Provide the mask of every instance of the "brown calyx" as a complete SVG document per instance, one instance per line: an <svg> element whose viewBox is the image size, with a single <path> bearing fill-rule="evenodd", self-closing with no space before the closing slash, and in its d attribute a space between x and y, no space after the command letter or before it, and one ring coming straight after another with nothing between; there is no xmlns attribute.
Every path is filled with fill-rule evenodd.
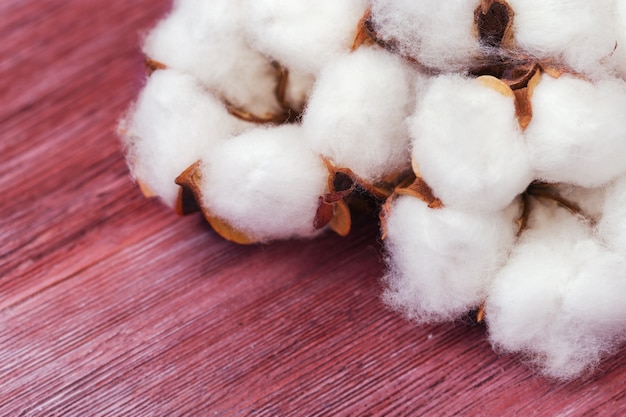
<svg viewBox="0 0 626 417"><path fill-rule="evenodd" d="M180 174L175 181L180 187L177 203L175 208L177 213L181 215L186 215L201 210L206 220L216 233L225 239L240 244L251 244L258 243L257 240L235 228L224 220L213 215L207 208L202 205L201 182L202 184L201 162L197 161Z"/></svg>
<svg viewBox="0 0 626 417"><path fill-rule="evenodd" d="M176 213L180 215L187 215L195 212L200 211L200 205L197 201L201 201L200 196L201 195L200 186L202 179L200 168L200 160L185 169L175 180L175 184L179 185L179 192L175 208Z"/></svg>
<svg viewBox="0 0 626 417"><path fill-rule="evenodd" d="M146 57L144 62L146 70L147 75L149 76L155 71L165 69L168 67L166 65L158 61L152 59L148 57Z"/></svg>
<svg viewBox="0 0 626 417"><path fill-rule="evenodd" d="M348 168L337 167L327 158L321 157L329 172L328 183L329 192L319 198L319 205L315 220L315 227L319 229L327 225L334 231L343 236L348 234L351 222L351 213L369 213L378 211L382 203L391 196L396 188L411 182L414 178L410 170L404 170L388 175L375 183L364 180Z"/></svg>
<svg viewBox="0 0 626 417"><path fill-rule="evenodd" d="M506 96L510 96L514 99L515 111L518 122L522 130L526 129L532 118L533 113L531 100L534 89L541 79L541 66L535 62L529 62L521 65L517 65L512 67L502 66L497 68L491 67L483 69L484 75L479 75L478 80L482 83Z"/></svg>
<svg viewBox="0 0 626 417"><path fill-rule="evenodd" d="M413 175L398 184L392 195L388 197L382 206L379 216L381 233L381 239L384 240L387 234L387 220L390 213L393 202L400 196L408 196L419 199L426 203L430 209L440 209L444 207L442 201L436 197L432 189L420 175L416 170Z"/></svg>
<svg viewBox="0 0 626 417"><path fill-rule="evenodd" d="M364 15L359 21L357 25L357 32L354 39L352 44L351 51L354 51L362 45L367 44L376 44L376 37L372 27L371 18L371 9L368 8Z"/></svg>
<svg viewBox="0 0 626 417"><path fill-rule="evenodd" d="M347 172L334 169L326 159L322 158L329 170L328 183L329 192L319 197L319 203L314 220L314 229L320 229L327 226L341 236L348 236L351 226L351 220L350 211L348 206L344 199L350 195L354 189L354 182Z"/></svg>
<svg viewBox="0 0 626 417"><path fill-rule="evenodd" d="M405 187L398 188L394 191L398 195L408 195L419 199L426 203L430 209L439 209L444 207L444 206L440 199L436 197L431 187L420 177L416 177L413 183Z"/></svg>

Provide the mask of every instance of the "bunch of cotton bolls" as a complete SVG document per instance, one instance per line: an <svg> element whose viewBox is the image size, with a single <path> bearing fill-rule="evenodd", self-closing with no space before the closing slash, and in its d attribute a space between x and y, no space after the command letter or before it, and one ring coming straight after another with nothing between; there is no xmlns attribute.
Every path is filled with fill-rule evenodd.
<svg viewBox="0 0 626 417"><path fill-rule="evenodd" d="M459 321L471 313L487 324L490 341L498 352L519 354L543 374L565 380L586 373L626 342L626 308L620 300L626 292L626 101L626 0L571 1L543 0L455 0L440 2L405 0L322 0L313 4L283 0L177 0L171 12L144 39L149 77L141 94L122 120L119 127L132 173L146 195L157 196L182 215L199 210L219 235L242 245L291 238L310 238L330 230L343 236L349 233L354 209L364 197L379 210L388 267L383 300L415 322Z"/></svg>

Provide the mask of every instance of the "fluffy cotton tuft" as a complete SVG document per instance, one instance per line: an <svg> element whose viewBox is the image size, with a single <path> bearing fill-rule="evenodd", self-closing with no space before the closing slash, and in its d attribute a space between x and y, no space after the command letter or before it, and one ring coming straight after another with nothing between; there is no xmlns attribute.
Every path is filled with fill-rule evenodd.
<svg viewBox="0 0 626 417"><path fill-rule="evenodd" d="M299 126L286 125L273 128L258 128L223 143L202 158L202 204L213 215L225 221L236 229L259 241L312 236L318 232L314 227L314 221L319 202L319 197L328 192L328 171L318 155L310 151L302 137L302 130Z"/></svg>
<svg viewBox="0 0 626 417"><path fill-rule="evenodd" d="M358 22L366 10L366 0L346 0L342 1L324 0L313 3L284 0L242 0L242 21L248 38L253 47L290 70L286 92L286 101L295 109L302 109L311 90L316 76L326 64L340 55L349 52L355 36Z"/></svg>
<svg viewBox="0 0 626 417"><path fill-rule="evenodd" d="M385 241L389 256L388 262L390 270L384 279L387 287L382 298L393 308L401 311L411 319L422 322L431 322L455 319L479 305L485 298L488 286L496 271L504 261L515 239L514 216L516 209L486 214L459 211L450 208L432 209L419 199L403 195L394 202L387 220L387 236Z"/></svg>
<svg viewBox="0 0 626 417"><path fill-rule="evenodd" d="M330 61L340 54L349 52L357 31L357 24L365 12L367 5L367 0L320 0L313 2L304 2L288 0L242 0L242 9L244 13L245 29L250 35L251 43L259 50L293 70L312 74L316 74Z"/></svg>
<svg viewBox="0 0 626 417"><path fill-rule="evenodd" d="M258 114L273 113L281 111L273 92L277 84L277 72L267 57L250 47L245 37L241 20L242 10L239 1L225 0L177 0L171 13L156 26L147 37L143 49L147 56L170 67L192 74L200 80L208 87L237 107L241 107Z"/></svg>
<svg viewBox="0 0 626 417"><path fill-rule="evenodd" d="M509 205L514 198L526 188L532 179L527 150L515 113L513 98L502 94L476 80L454 75L435 78L419 104L416 112L409 121L412 138L412 155L423 178L431 187L436 195L444 204L457 208L487 211L497 211Z"/></svg>
<svg viewBox="0 0 626 417"><path fill-rule="evenodd" d="M301 112L303 111L315 83L315 78L313 74L291 70L288 70L288 81L286 87L284 101L294 110Z"/></svg>
<svg viewBox="0 0 626 417"><path fill-rule="evenodd" d="M326 67L321 73L303 118L303 124L312 149L331 160L336 166L350 168L363 179L374 182L384 176L408 167L410 160L408 150L408 133L404 120L412 109L413 102L412 92L414 83L424 82L401 59L381 49L361 48L353 53L342 56Z"/></svg>
<svg viewBox="0 0 626 417"><path fill-rule="evenodd" d="M593 74L600 70L601 61L609 58L615 48L617 37L614 0L598 0L594 1L580 0L507 0L514 12L513 29L517 46L541 59L560 60L577 71Z"/></svg>
<svg viewBox="0 0 626 417"><path fill-rule="evenodd" d="M144 185L163 200L170 207L174 206L177 199L179 187L174 182L180 173L199 159L203 153L213 148L221 141L250 127L250 125L228 114L221 102L207 92L194 77L174 70L159 70L151 76L137 101L131 108L120 126L120 131L128 150L128 161L134 176Z"/></svg>
<svg viewBox="0 0 626 417"><path fill-rule="evenodd" d="M581 187L565 183L561 183L559 184L552 184L551 186L560 196L576 205L580 208L581 212L585 214L591 222L596 223L603 215L604 208L607 195L607 187L597 187L591 188Z"/></svg>
<svg viewBox="0 0 626 417"><path fill-rule="evenodd" d="M532 97L533 117L525 132L532 163L537 178L548 182L565 182L586 187L595 187L606 183L626 172L624 157L626 153L626 125L623 120L626 109L626 82L615 79L606 79L593 83L568 75L555 79L545 75L536 87Z"/></svg>
<svg viewBox="0 0 626 417"><path fill-rule="evenodd" d="M609 250L593 238L588 224L558 206L536 203L527 229L506 265L498 274L487 298L486 316L491 342L501 351L522 353L544 373L558 379L570 379L596 366L604 355L626 340L626 304L622 301L626 290L626 261L624 257Z"/></svg>
<svg viewBox="0 0 626 417"><path fill-rule="evenodd" d="M372 0L371 8L373 24L379 38L393 46L402 55L410 57L427 67L446 72L465 70L470 67L473 60L481 55L481 49L474 23L474 11L478 5L478 1L456 0L441 1L411 0Z"/></svg>

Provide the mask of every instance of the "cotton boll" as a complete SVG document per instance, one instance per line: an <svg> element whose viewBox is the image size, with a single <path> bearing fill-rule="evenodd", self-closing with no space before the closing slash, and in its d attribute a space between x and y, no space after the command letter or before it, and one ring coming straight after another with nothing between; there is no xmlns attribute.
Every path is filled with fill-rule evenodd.
<svg viewBox="0 0 626 417"><path fill-rule="evenodd" d="M453 76L440 76L435 78L419 103L416 113L409 119L412 142L412 156L422 176L445 205L457 208L486 211L503 209L519 194L524 191L532 179L528 155L515 113L513 98L502 94L482 84L479 80Z"/></svg>
<svg viewBox="0 0 626 417"><path fill-rule="evenodd" d="M121 123L120 130L128 150L128 161L134 176L153 192L162 198L167 205L174 206L178 195L178 186L174 181L182 171L199 159L203 152L213 148L219 142L250 127L248 123L243 122L228 114L221 102L206 91L194 77L177 71L168 69L156 71L150 78L135 104Z"/></svg>
<svg viewBox="0 0 626 417"><path fill-rule="evenodd" d="M202 203L212 215L225 221L236 229L259 241L311 236L315 235L314 221L319 202L319 197L328 192L328 171L318 155L312 152L300 138L302 132L300 126L284 125L279 127L255 129L223 143L213 151L206 153L202 161L202 182L201 187Z"/></svg>
<svg viewBox="0 0 626 417"><path fill-rule="evenodd" d="M315 75L331 60L341 54L349 51L357 31L357 24L365 12L368 0L319 0L315 2L303 2L288 0L242 0L246 30L248 31L252 44L259 50L291 69Z"/></svg>
<svg viewBox="0 0 626 417"><path fill-rule="evenodd" d="M393 308L401 311L415 321L432 322L454 319L476 307L483 301L492 278L498 267L502 265L515 239L514 219L517 213L515 208L495 213L464 212L448 208L432 209L419 199L403 195L395 201L387 218L387 236L385 241L389 255L388 261L390 270L384 279L386 287L383 297L386 303Z"/></svg>
<svg viewBox="0 0 626 417"><path fill-rule="evenodd" d="M597 227L599 236L615 251L626 256L626 176L623 176L608 187L606 191L606 200L604 204L602 216Z"/></svg>
<svg viewBox="0 0 626 417"><path fill-rule="evenodd" d="M373 25L378 37L382 40L393 45L401 55L411 57L427 67L447 72L463 71L470 67L473 60L482 53L474 22L474 11L479 6L479 1L455 0L442 1L410 0L372 0L371 5Z"/></svg>
<svg viewBox="0 0 626 417"><path fill-rule="evenodd" d="M272 66L270 60L250 47L245 38L240 16L242 12L240 2L229 0L180 0L175 3L173 11L147 36L143 49L147 56L168 66L194 75L219 95L224 97L233 105L261 115L278 112L280 109L274 95L277 81L276 71Z"/></svg>
<svg viewBox="0 0 626 417"><path fill-rule="evenodd" d="M514 11L514 35L517 46L542 59L560 59L577 71L593 74L598 71L600 62L610 56L615 47L617 36L615 17L614 0L597 0L592 2L585 0L507 0Z"/></svg>
<svg viewBox="0 0 626 417"><path fill-rule="evenodd" d="M399 58L381 49L371 49L363 47L353 53L344 55L327 66L320 75L303 117L303 124L312 149L330 159L335 166L348 168L367 181L374 182L383 176L409 166L408 135L404 121L411 109L413 100L411 92L413 83L424 81Z"/></svg>
<svg viewBox="0 0 626 417"><path fill-rule="evenodd" d="M577 219L569 215L562 209L533 201L533 210L526 229L505 265L499 272L489 292L486 308L489 327L492 341L507 350L525 350L529 340L540 339L554 320L557 313L558 305L550 293L551 289L560 285L567 279L567 272L576 268L574 264L566 261L574 242L581 241L587 237L583 224Z"/></svg>
<svg viewBox="0 0 626 417"><path fill-rule="evenodd" d="M532 97L533 117L525 132L532 163L537 178L550 182L566 182L586 187L595 187L606 183L625 172L624 155L626 155L626 124L622 121L626 108L626 82L615 79L606 79L593 83L571 76L565 75L557 79L545 76L535 89Z"/></svg>
<svg viewBox="0 0 626 417"><path fill-rule="evenodd" d="M529 224L530 228L526 230L507 263L496 276L486 301L486 317L491 341L498 350L523 353L546 374L557 379L569 379L597 365L602 356L623 342L626 337L626 307L622 299L626 289L626 262L624 257L608 250L592 237L590 226L565 210L552 205L535 203Z"/></svg>

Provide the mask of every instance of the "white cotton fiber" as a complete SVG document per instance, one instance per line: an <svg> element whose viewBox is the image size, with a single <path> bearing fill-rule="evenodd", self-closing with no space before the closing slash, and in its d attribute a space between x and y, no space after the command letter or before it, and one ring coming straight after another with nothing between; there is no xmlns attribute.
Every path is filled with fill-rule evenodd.
<svg viewBox="0 0 626 417"><path fill-rule="evenodd" d="M147 56L168 66L194 75L206 85L235 106L260 115L267 113L275 113L280 110L274 95L277 80L276 71L272 66L270 60L250 47L245 38L241 21L242 10L239 1L225 0L177 0L172 13L159 23L146 38L143 50Z"/></svg>
<svg viewBox="0 0 626 417"><path fill-rule="evenodd" d="M615 51L608 61L608 65L615 68L619 75L624 79L626 79L626 1L622 0L615 0L616 4L616 28L618 37Z"/></svg>
<svg viewBox="0 0 626 417"><path fill-rule="evenodd" d="M372 0L371 5L373 25L378 37L383 41L393 45L401 55L410 57L427 67L446 72L467 70L474 59L480 56L481 50L474 22L474 11L479 5L479 1L457 0L438 1L416 0Z"/></svg>
<svg viewBox="0 0 626 417"><path fill-rule="evenodd" d="M431 209L421 200L408 196L401 196L394 202L387 220L387 236L385 241L389 255L388 261L390 270L384 279L386 287L383 297L387 304L405 314L411 319L423 322L431 322L455 319L479 305L484 299L489 285L498 267L502 265L515 239L515 219L517 212L515 208L495 213L463 212L449 208Z"/></svg>
<svg viewBox="0 0 626 417"><path fill-rule="evenodd" d="M284 100L294 111L302 112L304 109L308 100L316 80L312 74L296 71L292 69L288 69L288 80L286 88Z"/></svg>
<svg viewBox="0 0 626 417"><path fill-rule="evenodd" d="M523 192L532 179L526 146L516 117L513 98L502 94L476 80L454 75L436 77L417 106L416 113L409 120L412 142L412 156L422 176L445 205L457 208L486 211L503 209L519 194Z"/></svg>
<svg viewBox="0 0 626 417"><path fill-rule="evenodd" d="M119 129L127 148L129 164L134 176L171 207L176 203L179 187L174 182L180 173L199 159L203 153L215 147L217 143L250 127L248 123L243 122L228 114L221 102L207 92L193 76L169 69L154 72L139 97L122 122Z"/></svg>
<svg viewBox="0 0 626 417"><path fill-rule="evenodd" d="M255 240L264 241L294 237L315 236L314 220L319 203L319 197L328 192L328 171L318 155L310 151L302 137L301 127L293 125L284 125L279 127L255 129L223 143L213 151L206 153L202 161L202 202L209 212Z"/></svg>
<svg viewBox="0 0 626 417"><path fill-rule="evenodd" d="M535 89L532 97L533 117L525 132L527 142L536 178L550 182L566 182L587 187L592 187L604 184L626 171L626 124L623 119L626 109L626 82L616 79L606 79L593 83L568 75L555 79L545 75Z"/></svg>
<svg viewBox="0 0 626 417"><path fill-rule="evenodd" d="M583 213L588 217L590 221L595 223L602 217L607 193L606 187L595 187L593 188L581 187L565 183L560 183L558 184L551 184L550 187L559 195L566 200L578 206Z"/></svg>
<svg viewBox="0 0 626 417"><path fill-rule="evenodd" d="M292 70L315 74L332 59L340 54L349 52L357 32L357 26L367 7L367 0L320 0L313 2L286 0L242 0L244 14L245 28L249 34L251 43L259 50Z"/></svg>
<svg viewBox="0 0 626 417"><path fill-rule="evenodd" d="M606 198L604 202L602 215L597 226L598 234L606 243L610 247L615 251L626 256L626 176L623 176L606 188Z"/></svg>
<svg viewBox="0 0 626 417"><path fill-rule="evenodd" d="M583 0L507 0L514 11L514 35L517 46L541 59L561 61L578 71L592 74L598 70L600 62L610 56L615 46L617 38L614 4L615 0L597 0L593 1Z"/></svg>
<svg viewBox="0 0 626 417"><path fill-rule="evenodd" d="M589 225L554 205L535 204L529 227L504 267L498 274L489 293L486 305L486 315L491 341L500 351L522 353L544 373L557 379L569 379L597 365L601 358L626 339L626 304L622 301L626 290L626 263L624 257L608 250L591 236Z"/></svg>
<svg viewBox="0 0 626 417"><path fill-rule="evenodd" d="M344 55L327 66L320 75L303 117L303 126L313 150L330 159L335 166L349 168L366 181L375 182L385 175L394 173L409 166L408 133L404 120L413 107L413 84L423 82L420 76L399 58L382 49L361 47L353 53Z"/></svg>

